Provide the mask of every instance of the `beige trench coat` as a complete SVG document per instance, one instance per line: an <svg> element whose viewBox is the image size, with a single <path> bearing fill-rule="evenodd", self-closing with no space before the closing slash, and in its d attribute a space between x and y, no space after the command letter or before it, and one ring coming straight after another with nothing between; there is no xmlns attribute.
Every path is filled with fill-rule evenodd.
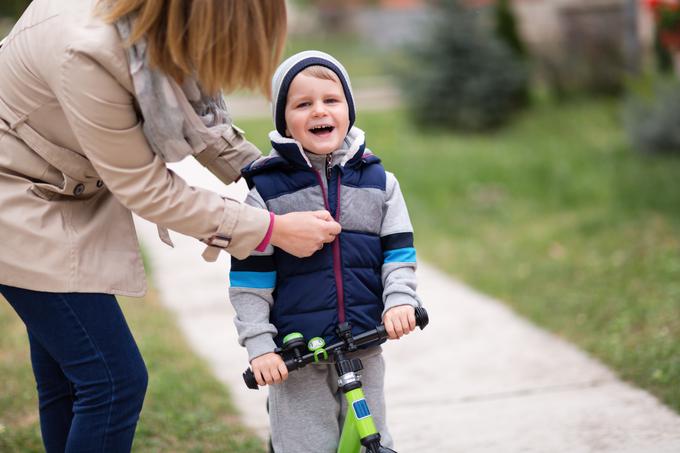
<svg viewBox="0 0 680 453"><path fill-rule="evenodd" d="M145 138L134 104L134 92L125 53L114 26L105 24L91 13L95 0L34 0L0 48L0 283L35 290L54 292L99 292L140 297L146 291L146 282L131 212L166 228L197 238L224 249L237 257L245 257L262 241L269 224L269 213L189 185L171 171L151 150ZM237 178L241 167L258 157L259 152L236 131L231 129L219 141L210 144L196 158L227 184Z"/></svg>

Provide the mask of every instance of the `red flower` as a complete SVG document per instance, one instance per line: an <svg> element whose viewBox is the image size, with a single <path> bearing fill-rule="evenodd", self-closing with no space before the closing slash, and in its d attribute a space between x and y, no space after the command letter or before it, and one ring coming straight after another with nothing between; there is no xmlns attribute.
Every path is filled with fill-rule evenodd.
<svg viewBox="0 0 680 453"><path fill-rule="evenodd" d="M680 9L680 0L643 0L642 4L643 3L646 7L655 12L659 12L661 10L665 10L676 11Z"/></svg>
<svg viewBox="0 0 680 453"><path fill-rule="evenodd" d="M680 50L680 0L643 0L646 7L648 7L653 14L656 26L662 42L665 47L669 49Z"/></svg>

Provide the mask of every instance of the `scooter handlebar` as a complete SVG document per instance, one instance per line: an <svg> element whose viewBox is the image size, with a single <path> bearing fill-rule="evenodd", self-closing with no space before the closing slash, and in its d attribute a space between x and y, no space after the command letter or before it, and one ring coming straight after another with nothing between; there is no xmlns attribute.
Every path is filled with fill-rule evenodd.
<svg viewBox="0 0 680 453"><path fill-rule="evenodd" d="M243 374L243 378L246 385L249 389L252 389L257 390L259 387L254 374L251 369L252 368L248 368Z"/></svg>
<svg viewBox="0 0 680 453"><path fill-rule="evenodd" d="M362 345L381 340L387 337L384 326L381 324L373 330L366 332L355 337L355 344ZM286 367L291 371L302 367L314 360L314 353L307 353L299 361L289 360L285 361ZM422 331L429 323L429 316L426 310L422 307L415 307L416 324ZM259 386L252 370L248 368L242 374L244 382L249 389L257 390ZM343 341L332 345L327 348L329 350L343 348L344 344Z"/></svg>

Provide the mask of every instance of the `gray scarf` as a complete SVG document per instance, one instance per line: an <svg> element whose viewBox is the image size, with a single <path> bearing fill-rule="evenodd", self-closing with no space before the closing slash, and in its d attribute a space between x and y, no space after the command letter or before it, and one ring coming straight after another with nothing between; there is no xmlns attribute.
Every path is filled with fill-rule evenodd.
<svg viewBox="0 0 680 453"><path fill-rule="evenodd" d="M160 71L150 67L147 56L147 45L145 40L141 39L127 49L127 54L137 102L143 118L143 131L153 151L165 162L177 162L189 155L196 155L218 140L225 128L231 127L232 121L221 93L211 97L204 93L196 80L187 77L181 86ZM131 17L124 17L117 21L115 25L123 42L127 42L131 32Z"/></svg>

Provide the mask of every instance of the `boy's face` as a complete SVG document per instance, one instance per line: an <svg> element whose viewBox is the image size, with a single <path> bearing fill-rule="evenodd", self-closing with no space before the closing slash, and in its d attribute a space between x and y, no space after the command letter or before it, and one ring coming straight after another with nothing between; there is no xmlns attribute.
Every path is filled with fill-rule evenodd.
<svg viewBox="0 0 680 453"><path fill-rule="evenodd" d="M348 105L341 84L336 81L317 78L300 73L293 80L289 88L285 111L285 119L287 127L286 133L299 142L305 150L317 154L328 154L340 148L343 141L348 131L349 123L349 114Z"/></svg>

